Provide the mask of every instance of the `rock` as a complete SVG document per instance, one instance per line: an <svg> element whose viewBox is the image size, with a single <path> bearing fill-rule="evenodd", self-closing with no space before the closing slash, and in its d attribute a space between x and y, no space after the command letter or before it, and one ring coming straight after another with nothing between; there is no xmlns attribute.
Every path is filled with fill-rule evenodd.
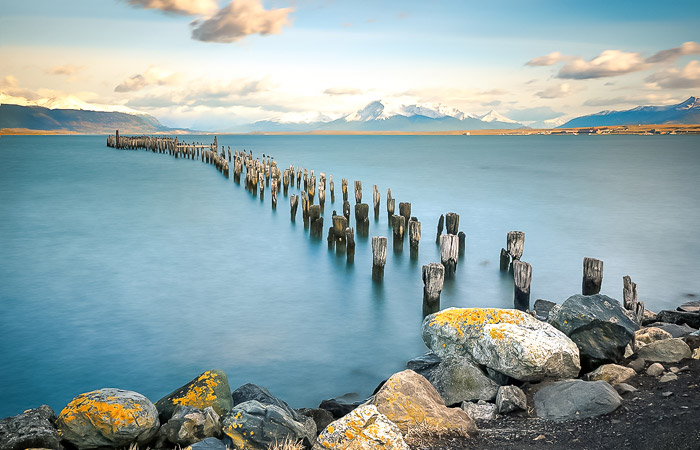
<svg viewBox="0 0 700 450"><path fill-rule="evenodd" d="M696 359L700 359L700 348L696 348L693 352L692 354L692 358L698 360Z"/></svg>
<svg viewBox="0 0 700 450"><path fill-rule="evenodd" d="M399 428L385 416L373 405L362 405L354 410L344 417L330 424L321 433L312 450L330 449L339 450L371 450L375 449L390 450L408 450L409 448L405 442Z"/></svg>
<svg viewBox="0 0 700 450"><path fill-rule="evenodd" d="M659 376L663 374L665 370L662 364L661 364L657 362L652 364L647 368L646 373L647 375L655 377Z"/></svg>
<svg viewBox="0 0 700 450"><path fill-rule="evenodd" d="M626 383L619 383L614 386L614 389L619 393L617 394L623 395L627 393L630 393L638 391L638 389Z"/></svg>
<svg viewBox="0 0 700 450"><path fill-rule="evenodd" d="M663 392L662 395L664 397L669 397L673 395L673 392L669 391L665 391L667 392Z"/></svg>
<svg viewBox="0 0 700 450"><path fill-rule="evenodd" d="M695 313L700 312L700 301L690 301L683 304L678 307L677 308L678 311Z"/></svg>
<svg viewBox="0 0 700 450"><path fill-rule="evenodd" d="M319 408L303 408L297 410L298 413L304 416L311 418L314 422L316 424L317 434L322 430L328 425L335 420L333 416L329 411Z"/></svg>
<svg viewBox="0 0 700 450"><path fill-rule="evenodd" d="M80 450L101 447L122 447L133 443L144 444L150 441L158 431L160 424L156 407L144 396L135 392L111 388L105 388L78 395L62 410L56 421L61 437L72 444Z"/></svg>
<svg viewBox="0 0 700 450"><path fill-rule="evenodd" d="M552 309L557 303L542 299L537 299L534 304L533 307L535 313L535 317L539 320L543 321L547 321Z"/></svg>
<svg viewBox="0 0 700 450"><path fill-rule="evenodd" d="M218 439L213 437L209 437L200 441L189 446L184 448L184 450L228 450L224 442Z"/></svg>
<svg viewBox="0 0 700 450"><path fill-rule="evenodd" d="M624 351L623 358L627 358L631 357L634 353L634 352L631 345L629 344L627 344Z"/></svg>
<svg viewBox="0 0 700 450"><path fill-rule="evenodd" d="M461 408L474 420L481 420L486 421L495 420L497 413L497 407L495 404L482 401L477 402L479 403L469 402L462 402Z"/></svg>
<svg viewBox="0 0 700 450"><path fill-rule="evenodd" d="M481 400L490 401L495 399L499 388L498 384L485 375L483 371L468 359L463 357L446 357L434 369L430 370L426 377L442 397L446 405L460 404L464 401Z"/></svg>
<svg viewBox="0 0 700 450"><path fill-rule="evenodd" d="M700 336L692 335L694 334L690 334L686 336L685 335L684 340L691 350L695 350L696 348L700 347Z"/></svg>
<svg viewBox="0 0 700 450"><path fill-rule="evenodd" d="M617 384L626 382L637 375L635 369L614 364L606 364L601 366L600 366L594 371L586 374L584 378L588 381L604 381L613 386Z"/></svg>
<svg viewBox="0 0 700 450"><path fill-rule="evenodd" d="M629 363L628 366L629 367L636 371L635 372L639 373L643 371L646 364L645 360L641 358L637 358Z"/></svg>
<svg viewBox="0 0 700 450"><path fill-rule="evenodd" d="M427 346L442 358L450 356L466 356L478 364L485 366L515 379L526 381L539 380L547 377L556 378L568 378L577 376L580 369L578 350L575 344L562 333L548 324L539 321L525 312L509 309L481 308L449 308L426 317L422 326L422 337Z"/></svg>
<svg viewBox="0 0 700 450"><path fill-rule="evenodd" d="M658 313L657 312L656 321L676 324L685 324L695 329L700 329L700 312L690 312L666 310L663 310Z"/></svg>
<svg viewBox="0 0 700 450"><path fill-rule="evenodd" d="M568 298L561 306L558 311L550 316L549 321L552 325L563 332L573 340L579 348L582 366L587 370L591 370L602 364L611 363L617 363L623 358L625 346L631 342L635 332L639 327L636 322L628 317L627 313L617 300L601 294L586 296L578 294Z"/></svg>
<svg viewBox="0 0 700 450"><path fill-rule="evenodd" d="M648 327L635 331L634 338L634 346L636 351L652 342L660 340L669 339L673 337L670 333L660 328L654 327Z"/></svg>
<svg viewBox="0 0 700 450"><path fill-rule="evenodd" d="M500 386L505 386L511 384L512 380L510 377L502 373L488 367L486 369L486 374L490 379L494 381Z"/></svg>
<svg viewBox="0 0 700 450"><path fill-rule="evenodd" d="M661 329L669 333L674 338L680 338L697 331L689 326L684 324L680 325L676 324L661 322L656 322L649 324L649 326Z"/></svg>
<svg viewBox="0 0 700 450"><path fill-rule="evenodd" d="M315 436L317 432L316 424L313 419L304 415L300 414L289 406L286 402L272 395L267 388L249 383L238 388L232 392L233 406L248 401L254 400L259 402L264 405L272 405L280 407L296 421L302 423L307 431L307 434Z"/></svg>
<svg viewBox="0 0 700 450"><path fill-rule="evenodd" d="M473 420L461 409L447 408L442 398L429 381L422 376L410 370L405 370L393 375L379 391L367 403L377 406L377 410L397 425L404 435L411 429L421 426L443 429L447 432L455 431L466 435L476 430Z"/></svg>
<svg viewBox="0 0 700 450"><path fill-rule="evenodd" d="M158 433L160 438L161 437L174 444L185 446L190 445L209 437L220 437L222 432L218 414L210 406L202 410L190 406L178 405L175 409L172 417L166 424L162 425Z"/></svg>
<svg viewBox="0 0 700 450"><path fill-rule="evenodd" d="M621 405L622 399L608 383L601 381L566 380L553 383L543 387L536 392L534 396L535 409L538 417L556 421L566 421L598 416L612 412Z"/></svg>
<svg viewBox="0 0 700 450"><path fill-rule="evenodd" d="M683 359L691 357L691 352L689 346L681 339L675 338L653 342L637 351L639 357L643 358L648 361L657 362L675 363L680 361Z"/></svg>
<svg viewBox="0 0 700 450"><path fill-rule="evenodd" d="M500 386L496 399L496 404L498 411L498 413L503 414L519 410L527 411L527 401L525 393L518 387L510 385L512 386Z"/></svg>
<svg viewBox="0 0 700 450"><path fill-rule="evenodd" d="M423 374L430 370L435 368L441 361L440 357L438 357L435 353L431 352L427 352L426 354L408 361L406 365L406 369L412 370L424 376L426 376Z"/></svg>
<svg viewBox="0 0 700 450"><path fill-rule="evenodd" d="M354 403L348 403L341 401L337 399L327 399L329 400L324 400L320 403L319 408L324 409L330 412L336 420L346 415L359 406L361 403L356 402Z"/></svg>
<svg viewBox="0 0 700 450"><path fill-rule="evenodd" d="M676 374L670 373L666 373L659 378L659 382L662 383L664 383L677 380L678 378Z"/></svg>
<svg viewBox="0 0 700 450"><path fill-rule="evenodd" d="M48 405L42 405L37 408L28 410L21 414L14 416L5 418L0 420L0 450L23 450L29 448L42 448L58 450L62 449L59 436L58 431L54 425L56 418L54 411Z"/></svg>
<svg viewBox="0 0 700 450"><path fill-rule="evenodd" d="M212 407L217 414L221 416L232 408L232 399L229 384L225 372L218 370L211 370L203 373L188 383L172 392L158 401L155 405L159 413L160 419L165 424L172 416L176 406L181 405L189 406L203 410L208 407Z"/></svg>
<svg viewBox="0 0 700 450"><path fill-rule="evenodd" d="M276 442L280 442L288 438L294 442L303 441L306 446L310 447L315 441L315 433L310 435L302 423L295 421L289 413L276 405L264 405L257 401L251 400L237 405L222 417L221 422L223 431L232 441L235 448L242 450L266 450L268 446Z"/></svg>

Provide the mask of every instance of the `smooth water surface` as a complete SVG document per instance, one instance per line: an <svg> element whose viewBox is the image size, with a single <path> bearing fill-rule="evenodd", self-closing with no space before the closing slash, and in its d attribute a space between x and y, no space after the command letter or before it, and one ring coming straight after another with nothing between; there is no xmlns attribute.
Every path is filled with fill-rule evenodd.
<svg viewBox="0 0 700 450"><path fill-rule="evenodd" d="M700 289L697 267L700 239L696 231L700 220L700 138L691 136L468 136L223 136L219 144L273 155L282 169L292 164L333 175L337 192L335 205L327 194L324 229L329 228L332 210L342 211L341 178L363 181L363 200L371 204L373 183L378 185L383 198L377 222L370 207L370 235L357 237L357 254L351 266L324 241L310 238L298 212L297 222L290 222L288 198L280 194L278 210L271 209L269 190L263 201L204 163L141 151L120 151L106 147L104 136L1 137L0 146L0 418L46 403L58 411L76 394L105 386L139 391L154 401L208 369L225 369L232 389L247 382L263 385L295 407L314 407L323 399L353 392L366 397L380 381L404 367L405 361L426 351L420 337L422 290L421 265L440 260L435 238L438 215L451 211L460 213L460 229L467 233L467 247L454 280L446 280L441 306L512 307L512 281L499 272L498 258L508 230L526 231L524 259L533 265L532 296L560 302L580 291L583 256L604 260L603 293L620 299L623 275L631 275L649 309L672 308ZM412 202L412 212L423 224L419 258L410 259L407 241L401 254L390 249L383 283L371 280L371 235L389 236L385 204L387 186L397 200ZM185 138L210 143L211 136Z"/></svg>

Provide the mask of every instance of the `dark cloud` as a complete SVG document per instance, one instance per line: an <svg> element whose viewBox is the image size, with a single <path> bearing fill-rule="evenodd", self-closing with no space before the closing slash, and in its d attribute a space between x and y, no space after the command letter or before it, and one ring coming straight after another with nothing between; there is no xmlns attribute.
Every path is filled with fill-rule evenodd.
<svg viewBox="0 0 700 450"><path fill-rule="evenodd" d="M284 8L265 10L260 0L235 0L219 10L216 14L209 18L201 20L196 20L191 23L192 29L192 38L199 41L210 42L229 43L237 41L251 34L267 35L280 33L283 26L290 23L289 15L293 10L289 8Z"/></svg>

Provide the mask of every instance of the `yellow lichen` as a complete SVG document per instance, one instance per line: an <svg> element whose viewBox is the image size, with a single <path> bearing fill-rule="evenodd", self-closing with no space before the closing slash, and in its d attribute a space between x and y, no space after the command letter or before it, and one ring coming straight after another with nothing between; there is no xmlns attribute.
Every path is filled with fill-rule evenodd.
<svg viewBox="0 0 700 450"><path fill-rule="evenodd" d="M206 371L197 378L197 382L191 386L180 396L172 399L172 403L175 405L184 405L202 409L212 405L212 403L216 401L216 396L214 390L219 383L214 379L219 375L210 371Z"/></svg>
<svg viewBox="0 0 700 450"><path fill-rule="evenodd" d="M505 309L491 308L455 308L436 313L429 325L430 326L449 326L455 330L461 337L465 336L462 327L467 326L473 326L477 332L486 324L509 323L518 323L522 322L522 317L518 311Z"/></svg>
<svg viewBox="0 0 700 450"><path fill-rule="evenodd" d="M81 394L75 398L63 409L59 415L59 420L67 424L77 419L81 419L92 423L95 427L110 430L113 432L122 427L132 424L143 410L142 405L127 400L125 404L110 402L118 397L111 396L107 397L107 401L96 400L94 397L98 395L98 391L92 391L87 393Z"/></svg>

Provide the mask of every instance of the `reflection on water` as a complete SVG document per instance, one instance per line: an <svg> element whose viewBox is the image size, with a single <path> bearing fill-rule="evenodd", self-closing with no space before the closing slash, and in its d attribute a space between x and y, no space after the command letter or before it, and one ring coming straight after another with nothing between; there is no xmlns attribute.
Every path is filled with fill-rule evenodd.
<svg viewBox="0 0 700 450"><path fill-rule="evenodd" d="M513 280L499 272L499 252L510 229L526 232L524 260L533 265L531 296L560 302L580 289L583 256L592 256L605 261L603 293L620 298L623 274L638 284L640 297L652 311L677 305L686 294L700 291L694 263L700 250L700 238L694 231L700 219L700 199L696 194L700 141L693 136L450 137L220 136L219 144L273 155L281 168L293 164L333 175L339 195L341 178L364 181L366 202L371 203L371 185L377 184L382 198L377 221L372 214L367 232L355 228L356 253L352 264L325 240L333 210L342 211L342 195L326 199L323 236L311 239L298 211L296 222L290 222L288 197L280 194L276 211L270 207L270 195L254 196L203 163L143 152L106 149L104 137L3 137L0 141L0 352L0 417L45 403L59 410L79 392L104 387L130 388L156 400L208 368L225 369L233 389L246 382L261 383L296 407L317 405L320 400L348 392L368 395L376 385L425 349L420 337L422 298L421 265L440 260L434 234L440 213L459 212L461 229L467 234L465 254L459 257L456 276L445 281L440 306L512 306ZM408 201L422 226L422 238L416 258L412 258L407 236L400 251L389 249L382 283L372 281L371 236L393 237L386 213L386 191L390 187L397 204ZM186 139L210 142L210 136ZM294 184L288 194L300 193Z"/></svg>

